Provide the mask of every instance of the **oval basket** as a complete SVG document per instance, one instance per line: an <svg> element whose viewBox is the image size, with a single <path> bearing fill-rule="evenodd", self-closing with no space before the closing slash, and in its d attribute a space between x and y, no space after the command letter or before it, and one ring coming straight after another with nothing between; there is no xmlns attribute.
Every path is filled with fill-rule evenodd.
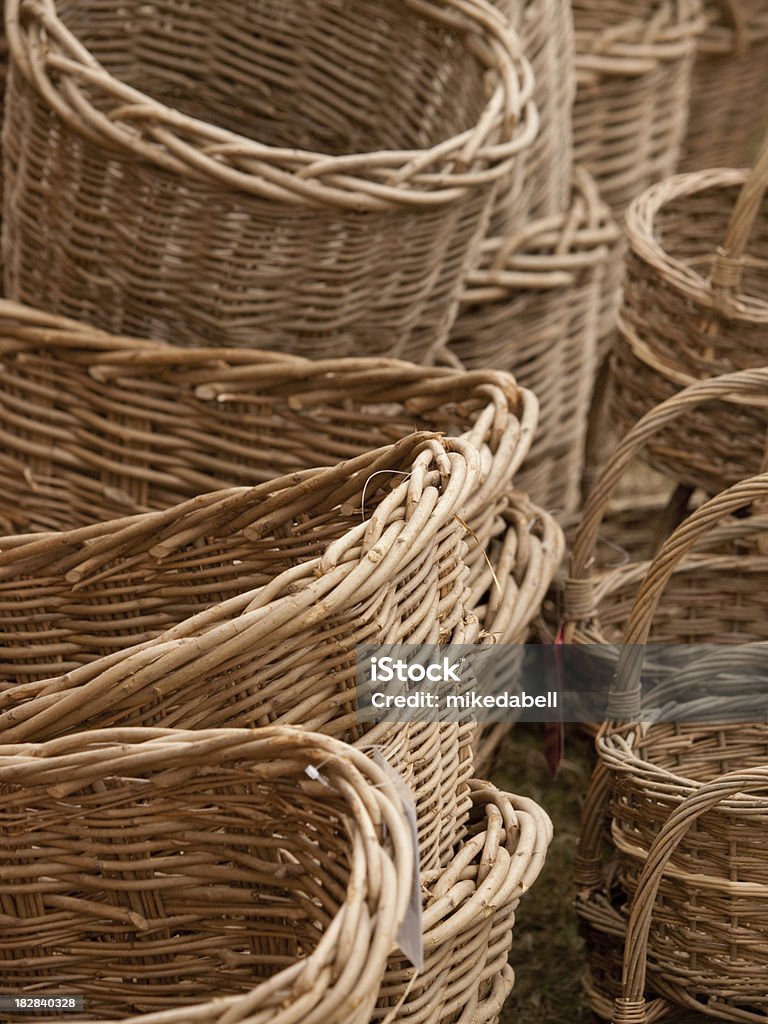
<svg viewBox="0 0 768 1024"><path fill-rule="evenodd" d="M607 7L603 0L574 0L577 91L573 118L574 158L594 175L603 198L619 216L633 198L650 185L674 172L686 131L690 85L698 35L704 27L698 0L618 0Z"/></svg>
<svg viewBox="0 0 768 1024"><path fill-rule="evenodd" d="M7 296L119 332L172 339L177 343L267 347L313 355L369 354L431 358L445 339L455 314L465 273L484 232L499 179L512 177L537 129L531 71L513 31L485 0L368 0L364 3L294 0L149 5L98 0L7 0L8 37L11 54L6 132L9 203L5 243ZM418 352L409 343L418 334Z"/></svg>
<svg viewBox="0 0 768 1024"><path fill-rule="evenodd" d="M768 826L768 803L763 796L734 800L739 793L765 789L768 754L768 727L759 721L703 724L690 712L688 721L611 725L598 738L596 751L608 774L612 840L618 863L618 881L627 896L636 898L626 937L624 993L615 1005L616 1024L647 1019L640 1014L645 982L645 941L647 937L651 988L676 1006L703 1010L725 1020L761 1019L767 1011L764 946L768 932L768 897L762 865ZM741 482L701 506L670 536L651 566L631 612L616 678L617 706L622 709L640 701L641 646L646 642L660 601L682 558L711 527L729 515L765 501L768 490L768 473ZM768 573L768 557L752 557L738 581L741 586L712 596L712 618L719 599L722 618L731 618L734 644L768 638L765 578ZM718 778L732 768L761 768L760 784L744 790ZM675 682L684 702L693 682L706 683L717 671L710 655L684 688ZM741 618L741 608L763 601L762 630ZM737 660L732 647L726 654L725 679L738 682ZM721 691L720 707L729 708ZM762 684L758 703L764 708Z"/></svg>
<svg viewBox="0 0 768 1024"><path fill-rule="evenodd" d="M502 526L499 515L531 444L539 411L535 397L506 374L483 370L470 373L373 358L310 360L270 352L179 347L108 335L92 328L7 302L0 302L0 512L6 532L71 528L119 516L164 508L205 492L236 484L259 484L275 477L357 456L421 429L465 436L481 455L482 480L467 498L462 516L475 537L474 556Z"/></svg>
<svg viewBox="0 0 768 1024"><path fill-rule="evenodd" d="M73 735L46 743L0 746L0 835L4 849L3 941L0 945L0 993L76 990L83 996L87 1014L71 1014L74 1020L129 1019L202 1022L249 1021L368 1024L391 949L411 894L414 860L407 822L391 779L368 758L344 743L295 729L273 728L258 730L105 730ZM306 769L321 766L321 781L309 781ZM22 1021L29 1013L6 1015L5 1019Z"/></svg>
<svg viewBox="0 0 768 1024"><path fill-rule="evenodd" d="M521 899L535 882L543 866L552 834L552 824L545 812L530 799L504 794L486 782L471 782L473 807L467 837L456 849L453 859L441 870L422 876L425 965L419 973L398 955L391 956L371 1022L400 1021L415 1024L453 1024L457 1021L490 1024L497 1019L502 1004L515 980L507 963L512 943L515 916Z"/></svg>
<svg viewBox="0 0 768 1024"><path fill-rule="evenodd" d="M610 264L616 257L620 233L588 174L580 169L575 175L570 204L567 212L535 221L505 238L499 236L484 242L482 265L470 275L463 296L461 313L451 333L450 347L463 364L473 371L488 366L512 372L539 397L540 409L538 433L517 484L545 507L571 512L579 500L587 417L595 373L604 288Z"/></svg>
<svg viewBox="0 0 768 1024"><path fill-rule="evenodd" d="M700 39L692 81L688 131L680 167L684 171L694 171L717 167L742 167L751 165L768 117L765 68L768 61L768 3L764 0L710 0L705 5L707 27Z"/></svg>
<svg viewBox="0 0 768 1024"><path fill-rule="evenodd" d="M627 229L630 249L614 371L614 418L624 424L695 380L765 364L768 323L768 292L763 264L768 250L768 206L763 199L768 177L768 141L752 172L719 170L674 177L643 194L628 212ZM712 493L762 470L768 424L767 406L753 401L749 407L721 403L707 410L706 418L681 418L648 447L648 460L655 466L680 481Z"/></svg>

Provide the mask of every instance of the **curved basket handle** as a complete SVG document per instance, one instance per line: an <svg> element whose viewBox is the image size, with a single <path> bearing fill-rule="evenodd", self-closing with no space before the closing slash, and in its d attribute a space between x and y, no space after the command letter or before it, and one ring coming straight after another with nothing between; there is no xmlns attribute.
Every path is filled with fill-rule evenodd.
<svg viewBox="0 0 768 1024"><path fill-rule="evenodd" d="M698 818L724 800L740 794L754 793L768 788L768 767L764 766L728 773L704 785L693 794L685 798L671 814L651 845L631 907L625 943L622 984L622 997L616 1000L613 1018L614 1024L647 1024L644 997L647 963L647 948L655 901L668 861Z"/></svg>
<svg viewBox="0 0 768 1024"><path fill-rule="evenodd" d="M584 506L580 523L573 542L569 574L565 581L565 642L571 642L577 621L588 619L593 613L594 597L591 570L594 562L598 533L611 499L626 469L650 438L688 411L710 401L737 396L756 397L764 401L768 392L768 367L740 371L696 383L668 399L642 417L626 435L603 470Z"/></svg>
<svg viewBox="0 0 768 1024"><path fill-rule="evenodd" d="M727 314L737 306L737 295L741 282L746 247L752 233L768 187L768 132L763 141L757 158L742 187L733 209L723 245L715 255L710 276L715 304L719 312Z"/></svg>
<svg viewBox="0 0 768 1024"><path fill-rule="evenodd" d="M641 708L641 672L645 653L642 646L647 642L655 612L664 589L685 556L712 527L738 510L768 497L768 472L742 481L713 498L697 509L670 536L653 559L643 582L636 596L625 630L616 672L616 680L609 699L608 714L611 719L627 721L638 719Z"/></svg>
<svg viewBox="0 0 768 1024"><path fill-rule="evenodd" d="M605 879L601 854L602 840L605 822L607 818L611 776L607 766L602 761L598 761L589 783L581 817L579 837L573 868L573 879L577 899L580 890L594 891L602 887Z"/></svg>

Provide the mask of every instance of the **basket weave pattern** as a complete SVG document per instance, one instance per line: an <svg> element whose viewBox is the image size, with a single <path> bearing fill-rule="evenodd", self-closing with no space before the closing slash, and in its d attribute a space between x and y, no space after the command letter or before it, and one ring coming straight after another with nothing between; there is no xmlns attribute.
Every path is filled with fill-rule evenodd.
<svg viewBox="0 0 768 1024"><path fill-rule="evenodd" d="M482 264L468 279L460 315L451 333L450 348L469 369L491 366L510 371L537 395L540 403L539 431L518 483L544 506L570 512L578 502L588 408L596 366L597 346L606 278L620 235L607 207L600 201L593 181L585 172L577 171L568 212L535 221L507 238L497 237L484 243Z"/></svg>
<svg viewBox="0 0 768 1024"><path fill-rule="evenodd" d="M119 332L173 339L177 344L260 345L312 355L383 354L430 360L445 339L456 310L463 277L486 226L498 181L515 175L536 130L532 75L515 34L484 0L371 0L353 5L300 0L194 6L171 0L153 6L131 3L129 16L100 0L9 0L11 59L6 150L8 193L6 295Z"/></svg>
<svg viewBox="0 0 768 1024"><path fill-rule="evenodd" d="M626 0L610 4L608 10L602 0L574 0L577 93L574 109L574 158L594 175L602 196L617 215L646 187L674 172L685 135L690 84L698 34L703 27L697 0L656 0L649 4Z"/></svg>
<svg viewBox="0 0 768 1024"><path fill-rule="evenodd" d="M400 802L385 774L365 757L343 743L295 730L279 728L258 731L109 730L70 736L50 743L0 746L0 827L4 865L0 992L15 993L43 983L50 991L71 985L84 995L89 1013L110 1017L164 1010L163 1020L241 1021L254 1019L287 1024L301 1006L303 1021L368 1022L389 953L410 894L414 859ZM324 785L308 780L305 770L321 764Z"/></svg>
<svg viewBox="0 0 768 1024"><path fill-rule="evenodd" d="M768 116L765 68L768 61L768 4L763 0L712 0L704 6L708 25L700 39L692 81L688 131L680 167L684 171L695 171L718 167L740 168L751 164Z"/></svg>
<svg viewBox="0 0 768 1024"><path fill-rule="evenodd" d="M0 557L2 630L8 639L1 662L0 729L5 740L42 739L86 727L130 725L196 728L294 723L369 745L379 742L415 786L424 868L434 866L452 847L468 808L470 723L407 728L383 724L364 733L355 714L356 645L368 643L475 641L479 629L476 617L469 615L465 530L456 516L478 478L478 457L469 444L416 434L396 445L326 471L305 472L255 488L213 492L171 509L63 533L4 538Z"/></svg>

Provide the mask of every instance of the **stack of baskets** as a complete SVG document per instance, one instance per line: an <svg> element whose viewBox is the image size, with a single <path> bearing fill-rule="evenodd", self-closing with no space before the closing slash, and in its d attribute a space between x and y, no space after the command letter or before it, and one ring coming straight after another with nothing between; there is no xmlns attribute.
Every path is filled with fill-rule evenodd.
<svg viewBox="0 0 768 1024"><path fill-rule="evenodd" d="M365 724L356 711L359 645L524 641L562 557L563 536L552 518L517 487L538 423L538 399L505 371L447 367L445 344L492 217L522 223L532 205L560 207L571 176L532 188L533 166L556 158L558 128L539 140L533 75L516 30L485 0L114 4L84 0L9 0L6 25L11 56L4 140L4 299L0 305L0 635L0 839L11 855L14 897L0 880L5 919L0 994L78 987L87 1002L78 1020L120 1014L130 1020L454 1024L495 1024L514 979L507 963L517 905L542 868L552 825L537 805L472 778L492 750L476 746L474 721ZM529 14L519 24L536 39L535 62L553 64L545 27ZM599 248L605 224L587 203L588 246ZM562 20L561 49L570 45L566 5L536 3ZM568 104L552 97L548 110L568 122ZM18 836L20 806L30 825Z"/></svg>

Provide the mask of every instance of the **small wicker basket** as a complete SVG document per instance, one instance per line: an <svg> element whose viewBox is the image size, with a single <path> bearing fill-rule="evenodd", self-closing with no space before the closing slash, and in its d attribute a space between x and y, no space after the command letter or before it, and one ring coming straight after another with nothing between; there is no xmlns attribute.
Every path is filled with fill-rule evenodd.
<svg viewBox="0 0 768 1024"><path fill-rule="evenodd" d="M588 410L596 371L597 347L606 277L619 244L619 231L587 172L576 171L568 211L530 223L506 238L498 237L485 241L481 266L470 275L464 294L461 313L451 333L450 348L468 369L475 370L488 366L511 372L537 395L540 403L539 431L517 484L543 505L567 514L579 501Z"/></svg>
<svg viewBox="0 0 768 1024"><path fill-rule="evenodd" d="M614 1020L619 1024L643 1020L645 940L652 963L651 988L676 1005L703 1010L728 1020L758 1019L768 1011L764 952L768 934L768 896L762 852L768 835L768 803L764 797L720 802L743 791L733 781L708 785L736 765L741 769L761 767L761 789L765 789L768 754L768 727L764 724L683 724L612 725L597 740L598 756L608 772L612 840L618 863L620 886L635 902L626 939L624 997L617 1000ZM632 609L617 670L615 698L619 717L636 718L631 709L640 706L641 645L646 644L661 597L697 540L723 518L763 501L768 494L768 473L741 482L701 506L671 535L652 564ZM720 584L700 618L722 616L711 642L724 642L727 628L734 644L768 639L767 556L741 556L744 567L729 590ZM735 658L732 648L727 655L729 677L734 674ZM704 662L704 678L716 672L710 657ZM703 603L691 597L688 610ZM696 819L695 834L687 834ZM762 617L754 613L762 603Z"/></svg>
<svg viewBox="0 0 768 1024"><path fill-rule="evenodd" d="M268 347L311 355L393 355L427 362L437 354L455 316L463 280L485 230L500 179L513 197L537 126L531 69L512 30L486 0L286 0L140 3L97 0L6 0L10 60L5 145L9 197L4 243L6 295L113 330L189 344Z"/></svg>
<svg viewBox="0 0 768 1024"><path fill-rule="evenodd" d="M86 1014L72 1013L72 1020L116 1019L215 1024L258 1020L275 1024L368 1024L385 968L412 889L414 858L407 822L391 779L368 758L341 742L295 729L272 728L260 730L107 730L73 735L47 743L0 746L0 838L3 848L3 940L0 944L0 994L28 994L75 989L84 996ZM29 1019L29 1012L3 1014L6 1021ZM320 780L311 782L306 769L320 770Z"/></svg>
<svg viewBox="0 0 768 1024"><path fill-rule="evenodd" d="M594 175L603 198L619 216L633 198L650 185L674 172L686 131L691 78L698 36L704 27L698 0L617 0L608 6L601 0L574 0L577 92L574 110L574 158Z"/></svg>
<svg viewBox="0 0 768 1024"><path fill-rule="evenodd" d="M613 412L619 423L626 423L693 381L766 364L766 334L768 330L768 294L764 264L768 249L768 204L763 201L768 178L768 139L752 172L717 170L674 177L647 191L631 208L626 219L630 253L619 325L620 340L613 368L614 388ZM721 403L706 410L706 416L681 417L648 446L648 459L653 465L682 482L713 493L764 468L765 441L768 430L768 405L751 400L749 405Z"/></svg>
<svg viewBox="0 0 768 1024"><path fill-rule="evenodd" d="M496 1018L515 978L507 966L518 904L541 872L552 835L552 825L546 813L531 800L502 793L487 783L471 782L473 808L467 838L457 847L453 860L441 871L422 876L425 966L419 974L399 956L392 957L382 983L379 999L371 1018L372 1024L387 1021L415 1024L453 1024L458 1021L489 1022Z"/></svg>
<svg viewBox="0 0 768 1024"><path fill-rule="evenodd" d="M707 27L700 39L692 81L688 132L680 167L684 171L695 171L718 167L742 167L751 165L768 117L768 100L765 67L768 62L768 3L764 0L709 0L705 5Z"/></svg>

